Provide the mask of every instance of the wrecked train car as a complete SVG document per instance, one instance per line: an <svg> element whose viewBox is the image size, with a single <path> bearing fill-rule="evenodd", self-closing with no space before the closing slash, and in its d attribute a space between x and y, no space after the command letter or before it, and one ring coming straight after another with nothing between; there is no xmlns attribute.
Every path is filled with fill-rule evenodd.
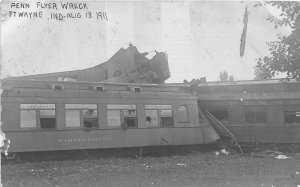
<svg viewBox="0 0 300 187"><path fill-rule="evenodd" d="M95 89L95 82L67 82L20 80L5 80L3 86L13 85L13 89L5 89L2 95L2 129L5 133L7 138L11 141L10 152L80 149L123 147L198 144L205 144L216 140L220 138L206 120L199 120L199 116L197 104L197 98L184 89L170 86L149 85L120 83L102 83L99 89Z"/></svg>
<svg viewBox="0 0 300 187"><path fill-rule="evenodd" d="M121 50L107 62L93 68L83 70L8 78L2 81L3 92L1 97L2 101L2 129L5 133L7 138L11 140L10 152L42 151L80 149L90 149L120 147L129 147L198 144L205 144L217 140L219 137L207 120L199 117L202 112L198 110L197 98L189 91L188 87L181 87L156 84L163 83L170 75L167 62L166 54L158 53L150 60L136 50L134 45L125 50Z"/></svg>
<svg viewBox="0 0 300 187"><path fill-rule="evenodd" d="M9 78L10 80L17 79L29 80L62 81L77 81L100 82L112 82L135 83L144 83L161 84L170 77L170 73L168 63L167 54L163 52L159 52L155 51L156 54L150 59L147 58L148 52L140 53L135 46L131 45L126 49L122 48L115 53L109 60L105 62L90 68L80 70L52 73L33 75L14 77Z"/></svg>
<svg viewBox="0 0 300 187"><path fill-rule="evenodd" d="M279 80L251 81L217 82L211 82L204 84L200 84L195 91L197 94L199 105L200 107L207 116L213 116L211 120L213 126L222 126L228 130L231 134L235 136L238 142L255 143L300 143L300 83L294 80L287 81L283 79Z"/></svg>

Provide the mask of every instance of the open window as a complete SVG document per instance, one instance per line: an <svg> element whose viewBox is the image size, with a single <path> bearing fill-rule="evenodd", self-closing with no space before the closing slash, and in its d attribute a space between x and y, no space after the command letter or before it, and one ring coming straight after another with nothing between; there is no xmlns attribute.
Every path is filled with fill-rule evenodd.
<svg viewBox="0 0 300 187"><path fill-rule="evenodd" d="M55 129L56 127L56 115L55 104L21 104L20 107L20 127L23 128L32 128L51 129Z"/></svg>
<svg viewBox="0 0 300 187"><path fill-rule="evenodd" d="M172 112L172 110L170 109L163 109L165 110L160 110L160 114L161 124L162 127L173 127L174 125L173 117Z"/></svg>
<svg viewBox="0 0 300 187"><path fill-rule="evenodd" d="M124 105L110 104L108 105L107 106L107 113L108 123L108 127L114 127L133 128L137 128L138 126L137 115L136 106L134 105Z"/></svg>
<svg viewBox="0 0 300 187"><path fill-rule="evenodd" d="M123 113L124 122L128 124L126 125L130 128L134 128L137 127L137 117L136 110L134 109L125 109L124 108Z"/></svg>
<svg viewBox="0 0 300 187"><path fill-rule="evenodd" d="M83 121L84 127L90 128L95 127L99 127L98 124L98 119L97 110L95 109L86 109L88 110L84 109L86 110L82 110L83 114Z"/></svg>
<svg viewBox="0 0 300 187"><path fill-rule="evenodd" d="M160 126L163 127L174 127L174 123L172 107L171 105L145 105L146 123L147 126L150 127Z"/></svg>
<svg viewBox="0 0 300 187"><path fill-rule="evenodd" d="M296 123L300 123L300 111L285 111L284 114L284 122L287 123L292 123L290 124Z"/></svg>
<svg viewBox="0 0 300 187"><path fill-rule="evenodd" d="M53 84L55 85L51 85L52 89L55 90L63 90L64 88L64 86L63 85L59 85Z"/></svg>
<svg viewBox="0 0 300 187"><path fill-rule="evenodd" d="M40 110L40 125L42 129L51 129L56 128L56 119L55 110Z"/></svg>
<svg viewBox="0 0 300 187"><path fill-rule="evenodd" d="M95 104L65 104L66 120L66 127L80 127L82 126L86 128L99 128L98 118L98 114L97 105Z"/></svg>

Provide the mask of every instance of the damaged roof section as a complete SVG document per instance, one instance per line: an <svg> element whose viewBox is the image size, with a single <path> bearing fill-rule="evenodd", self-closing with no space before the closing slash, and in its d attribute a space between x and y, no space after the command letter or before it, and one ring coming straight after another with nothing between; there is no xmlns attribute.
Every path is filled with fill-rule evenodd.
<svg viewBox="0 0 300 187"><path fill-rule="evenodd" d="M140 53L135 46L131 45L126 49L122 48L116 53L107 61L103 63L93 67L85 69L71 71L52 73L32 75L26 76L14 77L8 78L11 79L35 80L56 81L77 81L100 82L105 82L128 83L147 83L158 84L162 83L170 77L170 72L168 64L167 54L163 52L155 52L156 54L150 59L147 58L148 52Z"/></svg>

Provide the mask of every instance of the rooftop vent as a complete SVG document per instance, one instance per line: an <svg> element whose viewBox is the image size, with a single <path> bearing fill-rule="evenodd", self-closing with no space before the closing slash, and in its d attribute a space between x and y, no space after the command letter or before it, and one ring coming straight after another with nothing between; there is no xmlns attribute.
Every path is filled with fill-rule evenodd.
<svg viewBox="0 0 300 187"><path fill-rule="evenodd" d="M64 86L62 85L52 85L52 89L55 90L63 90L64 88Z"/></svg>
<svg viewBox="0 0 300 187"><path fill-rule="evenodd" d="M131 87L131 91L133 92L140 93L141 92L141 88L139 87Z"/></svg>
<svg viewBox="0 0 300 187"><path fill-rule="evenodd" d="M105 91L104 86L94 86L92 87L94 91L101 92Z"/></svg>

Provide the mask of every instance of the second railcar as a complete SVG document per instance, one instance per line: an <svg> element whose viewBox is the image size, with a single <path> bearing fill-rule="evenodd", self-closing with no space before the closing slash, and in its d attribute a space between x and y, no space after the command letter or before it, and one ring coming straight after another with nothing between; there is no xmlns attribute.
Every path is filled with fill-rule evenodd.
<svg viewBox="0 0 300 187"><path fill-rule="evenodd" d="M199 104L204 111L209 112L216 118L233 134L234 134L239 142L252 143L300 143L300 83L296 81L292 81L288 82L280 80L270 80L266 81L246 81L224 82L217 82L204 84L199 86L197 91L198 95Z"/></svg>

